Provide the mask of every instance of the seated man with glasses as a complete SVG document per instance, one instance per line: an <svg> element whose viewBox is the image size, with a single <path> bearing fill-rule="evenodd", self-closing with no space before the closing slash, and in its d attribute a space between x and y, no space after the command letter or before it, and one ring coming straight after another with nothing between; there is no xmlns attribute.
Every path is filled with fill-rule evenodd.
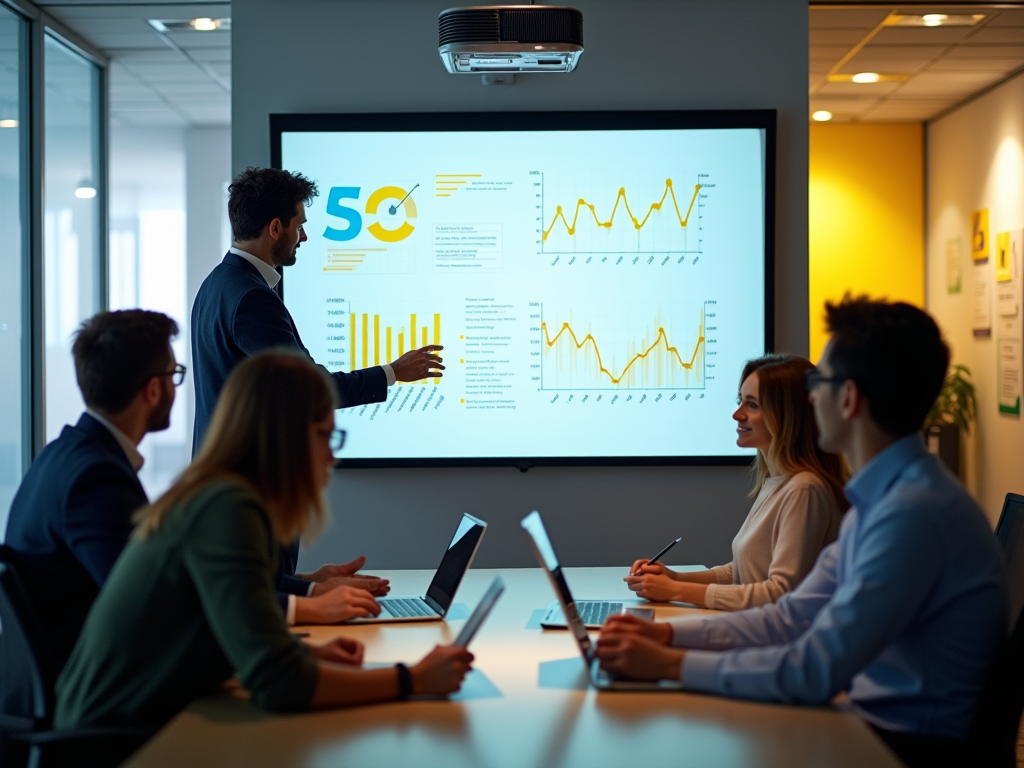
<svg viewBox="0 0 1024 768"><path fill-rule="evenodd" d="M176 387L182 383L187 369L176 362L170 342L179 332L175 320L155 311L133 310L100 313L81 324L72 347L78 384L87 408L74 426L66 425L57 439L48 444L26 473L10 509L5 540L41 624L42 635L54 676L63 668L77 640L89 610L132 533L132 513L150 502L136 474L144 463L137 447L147 433L168 429Z"/></svg>
<svg viewBox="0 0 1024 768"><path fill-rule="evenodd" d="M854 474L844 488L851 506L842 523L838 540L824 549L805 580L776 603L731 614L652 623L628 616L611 617L601 633L597 653L606 669L631 677L680 679L684 689L734 697L798 704L823 704L845 690L853 707L909 766L974 765L968 740L976 707L996 652L1008 633L1008 586L1002 553L986 517L972 497L924 446L920 430L946 375L950 354L932 318L908 304L847 299L825 309L830 338L817 369L806 376L823 451L844 455Z"/></svg>

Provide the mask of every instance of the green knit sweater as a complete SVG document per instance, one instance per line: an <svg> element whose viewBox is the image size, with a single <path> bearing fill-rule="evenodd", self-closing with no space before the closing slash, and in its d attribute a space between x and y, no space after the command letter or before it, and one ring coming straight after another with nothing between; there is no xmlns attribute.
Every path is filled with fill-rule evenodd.
<svg viewBox="0 0 1024 768"><path fill-rule="evenodd" d="M235 673L262 709L295 712L308 709L317 681L317 665L289 632L273 592L279 548L266 510L254 492L239 481L217 480L169 512L161 529L147 540L133 539L120 557L92 608L73 654L57 682L56 728L114 725L161 726L197 697L214 691Z"/></svg>

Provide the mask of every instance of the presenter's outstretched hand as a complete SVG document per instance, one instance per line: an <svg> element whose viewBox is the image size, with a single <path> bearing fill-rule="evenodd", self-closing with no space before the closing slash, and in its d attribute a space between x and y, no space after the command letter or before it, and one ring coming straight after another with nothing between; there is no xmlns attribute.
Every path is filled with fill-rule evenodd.
<svg viewBox="0 0 1024 768"><path fill-rule="evenodd" d="M297 574L297 576L316 583L318 587L314 587L313 595L322 594L339 586L349 586L364 589L375 596L387 595L390 590L389 581L372 575L356 573L366 562L366 556L360 556L349 562L336 565L324 564L314 572L306 574ZM324 588L319 587L324 584Z"/></svg>
<svg viewBox="0 0 1024 768"><path fill-rule="evenodd" d="M442 358L435 354L442 350L443 346L435 345L429 345L406 353L390 364L398 382L410 382L428 378L440 377L445 368L442 364Z"/></svg>
<svg viewBox="0 0 1024 768"><path fill-rule="evenodd" d="M445 695L456 692L461 686L463 679L470 669L474 658L473 654L464 648L453 646L437 646L418 663L409 668L412 684L413 695L425 694L438 695Z"/></svg>
<svg viewBox="0 0 1024 768"><path fill-rule="evenodd" d="M382 609L370 593L363 589L346 586L338 586L325 593L310 597L296 597L295 624L331 624L343 622L353 618L377 616ZM314 589L324 585L314 585Z"/></svg>
<svg viewBox="0 0 1024 768"><path fill-rule="evenodd" d="M645 560L638 560L624 580L630 590L636 592L639 596L652 601L665 602L677 599L678 587L672 571L660 563L650 564Z"/></svg>
<svg viewBox="0 0 1024 768"><path fill-rule="evenodd" d="M643 680L679 679L682 663L685 656L685 651L667 646L651 638L635 632L624 632L618 623L610 625L606 623L597 641L596 654L601 663L602 668L617 675L632 679Z"/></svg>
<svg viewBox="0 0 1024 768"><path fill-rule="evenodd" d="M337 637L322 645L315 645L307 643L308 652L311 657L323 661L354 666L362 666L364 647L362 643L351 638Z"/></svg>

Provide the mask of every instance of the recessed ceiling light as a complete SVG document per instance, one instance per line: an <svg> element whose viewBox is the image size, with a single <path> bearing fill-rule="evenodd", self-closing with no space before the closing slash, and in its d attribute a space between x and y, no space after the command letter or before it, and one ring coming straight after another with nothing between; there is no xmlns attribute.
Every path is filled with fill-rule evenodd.
<svg viewBox="0 0 1024 768"><path fill-rule="evenodd" d="M986 14L956 14L926 13L921 15L891 14L885 21L886 26L922 26L926 27L949 26L973 26L985 18Z"/></svg>
<svg viewBox="0 0 1024 768"><path fill-rule="evenodd" d="M217 21L208 17L200 17L192 20L192 27L198 31L213 31L218 29L219 25Z"/></svg>
<svg viewBox="0 0 1024 768"><path fill-rule="evenodd" d="M83 185L81 185L74 190L75 197L81 199L92 199L96 197L97 191L94 187Z"/></svg>
<svg viewBox="0 0 1024 768"><path fill-rule="evenodd" d="M861 72L853 75L852 78L852 82L861 84L872 83L877 83L882 79L878 72Z"/></svg>
<svg viewBox="0 0 1024 768"><path fill-rule="evenodd" d="M814 121L821 122L825 122L829 121L833 118L833 114L827 110L818 110L813 112L811 116Z"/></svg>
<svg viewBox="0 0 1024 768"><path fill-rule="evenodd" d="M2 119L0 122L0 129L7 128L17 128L19 124L17 119Z"/></svg>
<svg viewBox="0 0 1024 768"><path fill-rule="evenodd" d="M866 84L884 82L904 82L911 78L911 74L899 73L886 73L863 72L855 74L847 74L843 73L830 75L826 78L829 83L848 83L852 82L860 84Z"/></svg>

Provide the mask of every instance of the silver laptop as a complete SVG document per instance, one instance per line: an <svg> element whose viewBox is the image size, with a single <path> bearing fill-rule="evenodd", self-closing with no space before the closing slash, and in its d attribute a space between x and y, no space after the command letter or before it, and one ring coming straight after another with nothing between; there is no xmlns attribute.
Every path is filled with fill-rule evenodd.
<svg viewBox="0 0 1024 768"><path fill-rule="evenodd" d="M352 619L349 623L362 623L431 621L443 619L448 613L462 579L472 562L488 524L469 514L464 514L433 578L424 596L391 596L377 599L382 611L378 616Z"/></svg>
<svg viewBox="0 0 1024 768"><path fill-rule="evenodd" d="M569 630L575 639L587 670L591 684L599 690L666 691L681 690L681 682L671 680L653 681L638 681L618 678L601 669L599 661L595 656L592 642L580 615L538 511L533 511L521 521L521 526L530 538L539 562L549 579L563 614L566 618Z"/></svg>

